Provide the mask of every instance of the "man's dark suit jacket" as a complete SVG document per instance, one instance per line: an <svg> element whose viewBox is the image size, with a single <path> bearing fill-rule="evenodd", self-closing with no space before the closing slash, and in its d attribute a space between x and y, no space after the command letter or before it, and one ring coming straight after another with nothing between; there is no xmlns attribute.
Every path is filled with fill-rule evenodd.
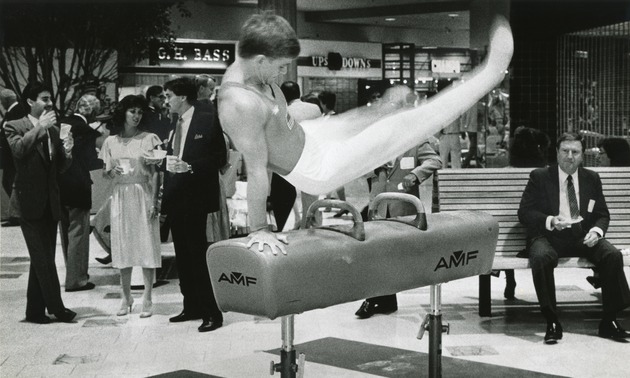
<svg viewBox="0 0 630 378"><path fill-rule="evenodd" d="M170 120L168 117L164 117L159 111L153 108L148 108L146 112L143 115L142 121L145 126L147 132L153 133L157 135L161 142L165 141L169 137L169 133L172 129Z"/></svg>
<svg viewBox="0 0 630 378"><path fill-rule="evenodd" d="M8 143L4 129L4 126L7 122L20 119L26 116L27 112L22 105L18 103L6 113L1 124L0 133L0 156L1 162L0 166L3 170L2 186L10 197L12 188L15 176L15 167L10 147Z"/></svg>
<svg viewBox="0 0 630 378"><path fill-rule="evenodd" d="M58 174L66 169L71 163L73 159L65 157L63 146L59 137L59 129L54 126L48 129L52 146L52 160L47 157L42 145L44 134L43 129L38 133L30 132L34 127L27 116L17 120L8 122L5 127L8 141L12 151L16 168L16 174L13 194L11 198L11 214L26 220L43 218L48 201L54 220L59 220L60 212L60 198L58 184Z"/></svg>
<svg viewBox="0 0 630 378"><path fill-rule="evenodd" d="M175 212L185 213L202 211L206 213L218 211L220 202L219 170L226 162L226 149L222 131L219 125L213 121L213 114L200 112L195 109L185 141L182 160L191 165L192 172L173 174L166 172L164 179L164 189L162 201L162 213L169 214ZM168 155L172 155L173 151L172 146L174 135L174 131L170 134L167 150Z"/></svg>
<svg viewBox="0 0 630 378"><path fill-rule="evenodd" d="M529 239L541 236L549 236L553 232L547 230L545 226L547 217L559 214L560 191L559 184L559 167L555 165L550 167L536 169L531 172L529 181L523 194L518 212L519 221L527 227ZM603 193L601 179L596 172L580 167L578 173L580 204L579 202L580 214L583 219L581 225L584 235L593 227L599 227L605 233L608 227L610 217ZM594 201L593 211L589 211L589 201Z"/></svg>
<svg viewBox="0 0 630 378"><path fill-rule="evenodd" d="M72 125L71 131L75 142L72 151L73 161L67 171L60 175L59 180L59 184L61 195L61 201L62 205L87 210L91 209L92 205L91 193L92 181L90 175L90 171L95 165L97 159L96 146L96 140L101 134L97 131L91 128L84 118L76 114L62 120L61 122Z"/></svg>

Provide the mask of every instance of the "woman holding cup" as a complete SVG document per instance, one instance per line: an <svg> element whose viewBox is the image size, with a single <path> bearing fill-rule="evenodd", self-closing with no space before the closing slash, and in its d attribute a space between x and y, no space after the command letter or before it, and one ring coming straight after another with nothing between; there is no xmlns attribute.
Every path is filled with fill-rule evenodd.
<svg viewBox="0 0 630 378"><path fill-rule="evenodd" d="M105 140L99 156L104 161L104 175L112 180L111 215L111 244L112 266L119 269L122 292L122 300L117 316L123 316L132 312L133 300L131 293L131 274L134 266L143 268L144 289L141 318L150 317L152 313L152 290L155 274L155 269L161 266L161 258L158 215L159 173L156 166L163 160L154 156L153 149L159 149L161 142L156 135L143 130L142 117L147 105L146 100L141 96L130 95L123 98L118 105L112 119L112 135Z"/></svg>

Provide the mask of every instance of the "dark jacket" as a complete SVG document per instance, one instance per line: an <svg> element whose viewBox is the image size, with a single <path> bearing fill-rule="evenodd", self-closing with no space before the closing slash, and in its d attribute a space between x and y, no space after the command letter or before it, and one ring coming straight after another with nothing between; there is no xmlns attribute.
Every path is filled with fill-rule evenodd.
<svg viewBox="0 0 630 378"><path fill-rule="evenodd" d="M143 115L142 122L144 123L146 131L156 134L159 138L163 143L169 136L169 134L172 129L171 125L171 121L169 118L162 115L161 112L153 108L149 108Z"/></svg>
<svg viewBox="0 0 630 378"><path fill-rule="evenodd" d="M61 204L69 207L89 210L92 206L91 192L92 182L90 175L90 170L96 168L97 166L102 167L102 163L96 164L97 159L96 146L96 140L101 134L97 131L91 128L85 119L79 115L75 114L62 120L61 123L71 124L71 130L74 141L74 146L72 150L72 163L68 169L59 177L59 185L61 197Z"/></svg>
<svg viewBox="0 0 630 378"><path fill-rule="evenodd" d="M164 180L164 186L162 202L162 213L168 214L178 212L183 214L201 211L207 213L218 211L220 202L219 169L226 164L227 154L223 134L219 125L213 121L213 114L200 112L195 109L191 121L184 145L182 160L191 165L192 172L173 174L165 171ZM167 154L172 156L173 150L172 146L175 132L170 133L167 149ZM162 164L164 170L166 164Z"/></svg>
<svg viewBox="0 0 630 378"><path fill-rule="evenodd" d="M2 121L0 131L0 167L3 171L2 185L10 196L15 174L15 168L10 147L8 143L4 129L4 126L7 122L23 118L28 114L22 105L18 103L11 110L7 111Z"/></svg>
<svg viewBox="0 0 630 378"><path fill-rule="evenodd" d="M554 216L559 214L560 196L558 165L536 169L531 172L529 181L523 193L518 212L519 221L528 229L528 235L530 239L540 236L548 236L551 232L546 229L546 220L549 215ZM580 214L583 219L581 223L582 230L586 233L593 227L599 227L605 233L608 227L610 217L603 193L601 179L596 172L580 167L578 171L578 175L580 194ZM589 210L589 204L593 200L591 212Z"/></svg>
<svg viewBox="0 0 630 378"><path fill-rule="evenodd" d="M71 164L72 158L66 158L57 127L53 126L49 130L52 147L52 159L46 156L42 143L45 138L46 133L40 128L36 130L28 117L8 122L5 127L7 137L13 156L16 168L16 174L13 193L11 197L11 215L27 219L40 219L43 215L48 202L50 205L53 219L58 221L60 212L60 201L58 183L58 174L66 169Z"/></svg>

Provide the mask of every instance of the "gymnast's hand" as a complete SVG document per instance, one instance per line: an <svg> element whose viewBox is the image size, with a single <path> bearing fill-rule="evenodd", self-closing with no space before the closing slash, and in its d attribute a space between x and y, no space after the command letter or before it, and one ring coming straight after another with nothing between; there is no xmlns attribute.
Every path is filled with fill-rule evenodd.
<svg viewBox="0 0 630 378"><path fill-rule="evenodd" d="M258 252L263 252L265 245L269 245L272 252L276 256L279 250L285 255L287 255L286 247L284 246L288 244L287 235L276 234L264 229L253 232L250 235L250 240L247 245L247 248L251 248L254 244L258 243Z"/></svg>

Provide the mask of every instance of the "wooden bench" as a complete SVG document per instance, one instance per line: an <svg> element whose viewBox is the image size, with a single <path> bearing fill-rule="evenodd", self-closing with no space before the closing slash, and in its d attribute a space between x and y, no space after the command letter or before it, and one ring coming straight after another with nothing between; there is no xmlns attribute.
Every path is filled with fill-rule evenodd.
<svg viewBox="0 0 630 378"><path fill-rule="evenodd" d="M526 248L526 229L519 222L517 214L522 194L529 178L529 174L533 168L494 168L480 169L447 169L438 171L437 186L437 211L476 210L488 212L498 219L500 229L493 267L494 270L519 269L529 269L528 259L515 256ZM602 180L604 194L610 213L610 224L605 236L611 243L624 252L624 265L630 265L630 167L590 168L599 173ZM479 316L491 316L490 274L479 277ZM584 258L560 258L557 268L587 268L593 266Z"/></svg>

